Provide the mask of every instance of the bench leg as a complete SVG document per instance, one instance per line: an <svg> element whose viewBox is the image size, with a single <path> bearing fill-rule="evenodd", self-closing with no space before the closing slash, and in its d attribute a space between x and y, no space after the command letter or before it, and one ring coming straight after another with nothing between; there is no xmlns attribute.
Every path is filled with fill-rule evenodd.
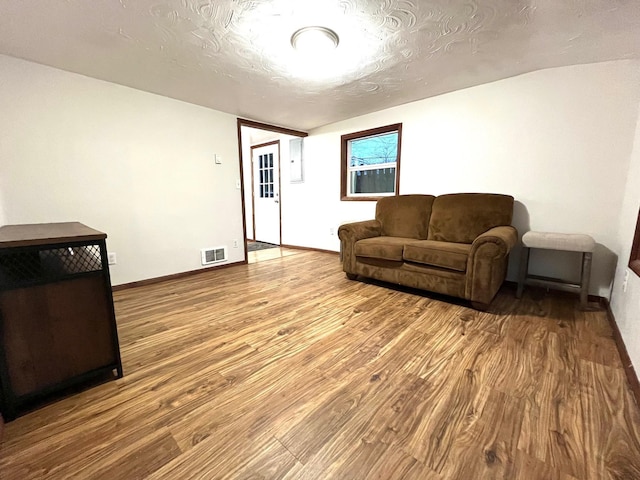
<svg viewBox="0 0 640 480"><path fill-rule="evenodd" d="M589 287L591 270L592 258L592 252L583 252L583 258L581 276L580 300L580 304L583 309L587 307L588 299L588 291Z"/></svg>
<svg viewBox="0 0 640 480"><path fill-rule="evenodd" d="M518 285L516 295L517 298L521 298L522 296L526 278L528 270L529 257L530 253L530 247L523 247L521 254L520 263L520 269L519 274Z"/></svg>

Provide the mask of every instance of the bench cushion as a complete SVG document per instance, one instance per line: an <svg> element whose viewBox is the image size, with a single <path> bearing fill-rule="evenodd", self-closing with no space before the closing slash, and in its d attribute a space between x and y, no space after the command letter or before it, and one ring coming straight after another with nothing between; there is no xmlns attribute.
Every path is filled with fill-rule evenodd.
<svg viewBox="0 0 640 480"><path fill-rule="evenodd" d="M406 261L417 263L464 272L466 269L468 256L471 248L470 244L453 243L428 240L410 242L405 245L403 257Z"/></svg>
<svg viewBox="0 0 640 480"><path fill-rule="evenodd" d="M408 242L415 241L414 239L398 237L379 236L360 240L355 243L354 249L356 257L364 257L389 260L402 262L403 258L403 253L404 245Z"/></svg>
<svg viewBox="0 0 640 480"><path fill-rule="evenodd" d="M595 245L595 241L591 236L584 234L571 234L544 232L529 231L523 235L522 240L524 246L531 248L560 250L564 251L593 252Z"/></svg>

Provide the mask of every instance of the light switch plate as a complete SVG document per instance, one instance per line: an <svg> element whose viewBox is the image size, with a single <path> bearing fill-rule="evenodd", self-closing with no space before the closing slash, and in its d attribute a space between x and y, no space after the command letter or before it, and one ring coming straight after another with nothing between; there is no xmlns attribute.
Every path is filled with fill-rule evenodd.
<svg viewBox="0 0 640 480"><path fill-rule="evenodd" d="M215 164L222 164L222 156L218 154L215 154L214 156Z"/></svg>

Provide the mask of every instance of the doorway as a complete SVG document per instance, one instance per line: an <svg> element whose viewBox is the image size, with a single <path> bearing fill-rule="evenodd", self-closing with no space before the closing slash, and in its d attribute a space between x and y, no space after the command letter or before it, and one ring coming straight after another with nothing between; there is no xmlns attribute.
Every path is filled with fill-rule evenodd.
<svg viewBox="0 0 640 480"><path fill-rule="evenodd" d="M240 166L241 192L243 208L243 227L245 235L245 262L250 263L266 260L283 255L284 248L261 249L271 245L281 246L287 240L282 238L282 216L287 213L282 200L286 201L289 185L292 181L289 164L291 155L289 147L291 138L307 137L308 133L239 118L237 121L240 156Z"/></svg>

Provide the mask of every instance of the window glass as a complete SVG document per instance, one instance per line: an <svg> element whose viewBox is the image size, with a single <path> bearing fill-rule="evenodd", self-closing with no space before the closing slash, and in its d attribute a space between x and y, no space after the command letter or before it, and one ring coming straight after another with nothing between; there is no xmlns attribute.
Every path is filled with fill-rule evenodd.
<svg viewBox="0 0 640 480"><path fill-rule="evenodd" d="M341 196L343 200L370 200L385 196L398 194L400 153L401 124L396 124L342 136L342 175Z"/></svg>
<svg viewBox="0 0 640 480"><path fill-rule="evenodd" d="M273 154L266 154L264 155L259 155L259 192L260 198L274 198L274 173Z"/></svg>

